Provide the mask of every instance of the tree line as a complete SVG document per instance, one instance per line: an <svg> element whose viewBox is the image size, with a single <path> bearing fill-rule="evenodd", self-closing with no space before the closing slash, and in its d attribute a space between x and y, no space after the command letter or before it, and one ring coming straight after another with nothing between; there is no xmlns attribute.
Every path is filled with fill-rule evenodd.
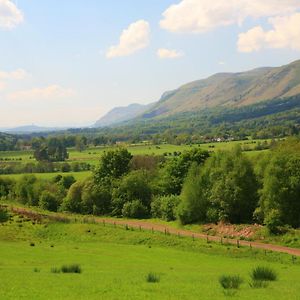
<svg viewBox="0 0 300 300"><path fill-rule="evenodd" d="M169 158L146 156L132 156L124 147L105 152L101 158L91 177L81 181L77 181L71 176L57 176L51 181L40 180L33 176L26 176L16 182L5 178L0 179L0 196L7 199L14 199L25 204L40 206L45 209L67 211L84 214L105 215L134 218L160 218L168 221L177 219L183 224L212 222L249 223L254 222L267 225L273 233L283 226L300 227L300 141L296 138L292 138L285 141L279 142L268 152L252 159L245 155L238 146L229 151L219 151L211 154L200 149L194 149L186 151L175 157Z"/></svg>

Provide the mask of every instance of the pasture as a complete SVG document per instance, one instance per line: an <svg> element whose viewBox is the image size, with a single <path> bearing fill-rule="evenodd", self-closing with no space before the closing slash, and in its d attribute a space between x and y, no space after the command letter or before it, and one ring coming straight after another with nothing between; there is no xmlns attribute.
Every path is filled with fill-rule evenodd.
<svg viewBox="0 0 300 300"><path fill-rule="evenodd" d="M40 224L19 216L14 216L12 221L0 225L0 299L7 299L228 299L218 281L220 275L239 275L245 280L234 296L239 299L299 299L300 291L300 267L298 263L292 264L288 255L273 253L266 255L258 250L217 244L182 237L168 236L155 232L140 231L100 224L72 223L59 223L45 220ZM278 281L270 283L266 288L250 288L250 270L259 265L271 266L278 274ZM79 264L82 270L81 274L63 273L54 273L50 270L68 264ZM150 272L159 278L158 282L146 282Z"/></svg>

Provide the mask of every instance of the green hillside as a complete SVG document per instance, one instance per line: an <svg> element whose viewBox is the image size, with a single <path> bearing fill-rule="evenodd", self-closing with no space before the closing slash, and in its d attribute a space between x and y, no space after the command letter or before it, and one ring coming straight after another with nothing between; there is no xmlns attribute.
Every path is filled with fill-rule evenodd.
<svg viewBox="0 0 300 300"><path fill-rule="evenodd" d="M196 81L186 84L175 90L165 93L157 103L143 115L143 118L150 118L158 116L169 116L177 113L193 111L222 106L231 107L239 107L254 104L262 101L293 96L300 93L300 61L296 61L292 63L281 67L271 68L261 68L245 72L235 73L224 73L216 74L206 79Z"/></svg>

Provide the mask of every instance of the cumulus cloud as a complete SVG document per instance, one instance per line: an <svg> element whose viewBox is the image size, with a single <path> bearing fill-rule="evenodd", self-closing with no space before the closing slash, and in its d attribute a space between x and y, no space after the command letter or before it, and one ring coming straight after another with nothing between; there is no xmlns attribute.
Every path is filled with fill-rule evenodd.
<svg viewBox="0 0 300 300"><path fill-rule="evenodd" d="M12 1L8 0L0 0L0 28L7 29L11 29L15 28L18 24L22 23L24 19L22 11L18 9L18 8Z"/></svg>
<svg viewBox="0 0 300 300"><path fill-rule="evenodd" d="M70 97L75 95L75 94L74 90L64 88L58 85L52 85L42 88L35 88L27 90L17 91L10 94L6 97L10 100L25 100L23 101L30 100L55 100L61 98L65 98Z"/></svg>
<svg viewBox="0 0 300 300"><path fill-rule="evenodd" d="M201 33L209 31L219 27L237 24L241 25L246 18L250 18L273 17L293 13L300 9L300 0L225 0L182 0L180 3L172 5L163 13L163 19L159 22L162 28L175 33Z"/></svg>
<svg viewBox="0 0 300 300"><path fill-rule="evenodd" d="M173 59L181 57L184 55L183 53L176 50L169 49L163 48L161 48L157 50L157 56L162 59Z"/></svg>
<svg viewBox="0 0 300 300"><path fill-rule="evenodd" d="M289 48L295 50L300 50L300 13L295 13L295 14L288 16L270 18L269 21L273 28L270 30L265 31L261 26L257 26L244 33L240 33L238 41L238 50L241 52L251 52L258 51L264 48Z"/></svg>
<svg viewBox="0 0 300 300"><path fill-rule="evenodd" d="M144 20L140 20L136 22L131 24L130 24L128 28L123 31L120 37L119 44L114 46L111 46L106 53L106 58L111 58L131 55L132 54L148 46L150 38L150 27L149 23Z"/></svg>

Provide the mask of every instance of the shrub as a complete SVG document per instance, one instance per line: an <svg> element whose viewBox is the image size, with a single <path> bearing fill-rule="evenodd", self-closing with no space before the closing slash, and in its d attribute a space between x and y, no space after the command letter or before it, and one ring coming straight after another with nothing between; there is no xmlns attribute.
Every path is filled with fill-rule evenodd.
<svg viewBox="0 0 300 300"><path fill-rule="evenodd" d="M150 283L156 283L160 281L160 276L157 274L151 272L149 273L148 273L146 277L146 281Z"/></svg>
<svg viewBox="0 0 300 300"><path fill-rule="evenodd" d="M160 218L167 221L171 221L176 219L176 210L179 204L180 200L179 196L173 195L169 195L171 196L159 196L155 198L154 199L151 204L151 213L153 217Z"/></svg>
<svg viewBox="0 0 300 300"><path fill-rule="evenodd" d="M9 215L6 209L0 208L0 223L3 223L9 220Z"/></svg>
<svg viewBox="0 0 300 300"><path fill-rule="evenodd" d="M273 281L277 280L277 273L272 269L268 267L260 266L258 266L252 270L251 277L253 281Z"/></svg>
<svg viewBox="0 0 300 300"><path fill-rule="evenodd" d="M146 207L138 200L133 200L133 201L125 203L122 210L122 214L124 217L133 218L144 218L148 217L148 211Z"/></svg>
<svg viewBox="0 0 300 300"><path fill-rule="evenodd" d="M266 226L269 230L270 232L274 234L278 233L278 228L281 224L282 225L280 212L278 210L274 209L272 209L266 216L264 222Z"/></svg>
<svg viewBox="0 0 300 300"><path fill-rule="evenodd" d="M219 278L219 282L224 289L238 289L243 282L243 279L238 275L223 275Z"/></svg>
<svg viewBox="0 0 300 300"><path fill-rule="evenodd" d="M54 194L48 191L43 191L39 199L39 206L43 209L45 209L51 211L57 211L58 205L59 205L57 200Z"/></svg>

